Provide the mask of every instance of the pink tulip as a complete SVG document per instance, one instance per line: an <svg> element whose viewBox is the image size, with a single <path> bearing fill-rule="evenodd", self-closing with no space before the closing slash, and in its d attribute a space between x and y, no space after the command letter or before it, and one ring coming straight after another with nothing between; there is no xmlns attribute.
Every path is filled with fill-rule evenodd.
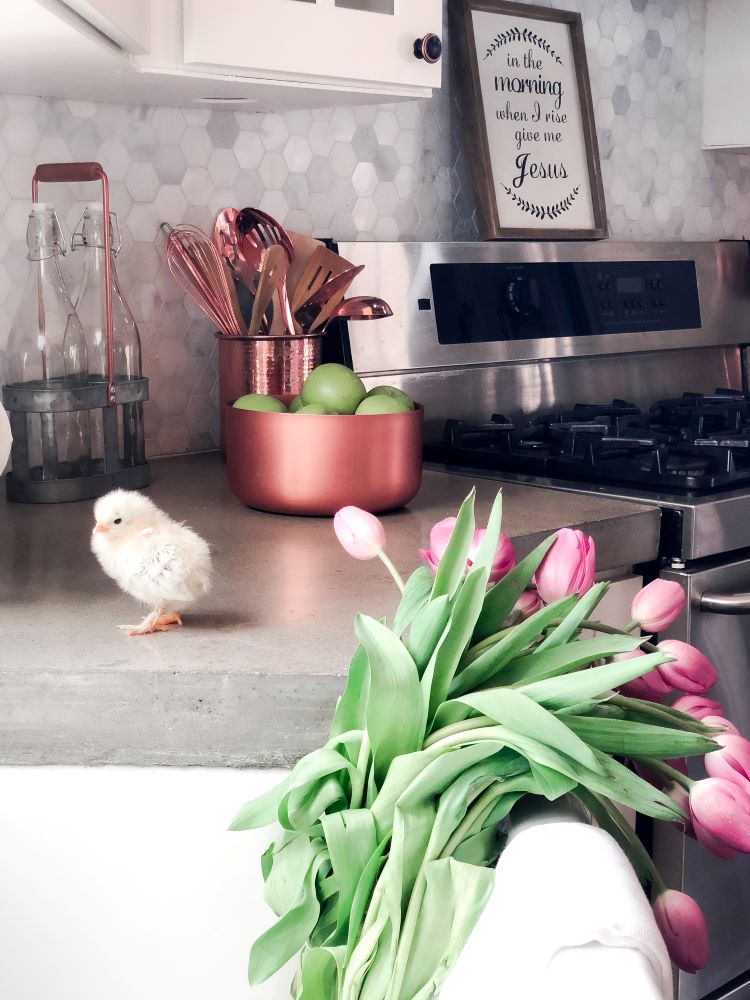
<svg viewBox="0 0 750 1000"><path fill-rule="evenodd" d="M528 589L523 592L514 606L513 611L519 613L522 619L526 619L541 609L542 605L541 599L537 591L533 589Z"/></svg>
<svg viewBox="0 0 750 1000"><path fill-rule="evenodd" d="M741 736L729 733L714 736L714 740L721 748L707 754L704 760L706 771L710 777L724 779L735 783L750 795L750 742Z"/></svg>
<svg viewBox="0 0 750 1000"><path fill-rule="evenodd" d="M734 735L739 736L740 734L736 727L728 720L721 716L713 716L707 715L701 721L707 726L722 729L727 733Z"/></svg>
<svg viewBox="0 0 750 1000"><path fill-rule="evenodd" d="M733 782L722 778L710 777L692 784L690 791L690 804L691 816L698 840L713 853L718 853L716 848L750 854L750 794Z"/></svg>
<svg viewBox="0 0 750 1000"><path fill-rule="evenodd" d="M335 515L333 521L334 530L339 541L348 554L359 560L365 560L377 557L384 547L386 538L383 525L374 515L354 506L347 506L340 509Z"/></svg>
<svg viewBox="0 0 750 1000"><path fill-rule="evenodd" d="M456 522L456 517L448 517L435 524L429 534L429 549L419 549L419 555L435 573L445 552ZM515 550L509 537L501 532L489 577L489 583L495 583L509 572L515 564ZM467 561L467 569L470 569L486 534L486 529L475 529Z"/></svg>
<svg viewBox="0 0 750 1000"><path fill-rule="evenodd" d="M595 544L592 538L577 529L562 528L558 531L556 539L545 556L534 577L536 587L543 602L549 604L573 594L583 594L593 585L595 566Z"/></svg>
<svg viewBox="0 0 750 1000"><path fill-rule="evenodd" d="M665 694L669 693L671 689L659 673L656 668L647 673L624 684L619 688L620 692L626 696L654 702L662 702ZM615 655L615 659L619 661L644 655L641 649Z"/></svg>
<svg viewBox="0 0 750 1000"><path fill-rule="evenodd" d="M663 680L673 688L692 694L705 694L716 683L717 675L715 667L697 648L679 640L664 640L658 644L658 650L674 658L672 661L659 665L657 669Z"/></svg>
<svg viewBox="0 0 750 1000"><path fill-rule="evenodd" d="M690 815L689 802L689 791L675 781L669 788L664 790L670 798L686 815L687 819L682 822L676 822L672 824L682 830L685 835L693 839L697 839Z"/></svg>
<svg viewBox="0 0 750 1000"><path fill-rule="evenodd" d="M683 695L674 702L671 707L676 710L680 711L700 721L704 720L706 716L724 716L722 706L716 701L712 699L704 697L691 695Z"/></svg>
<svg viewBox="0 0 750 1000"><path fill-rule="evenodd" d="M631 610L631 618L646 632L659 632L674 622L684 606L686 601L685 593L679 582L656 579L643 588L633 599Z"/></svg>
<svg viewBox="0 0 750 1000"><path fill-rule="evenodd" d="M666 889L655 901L653 909L655 919L672 961L681 969L692 974L706 966L709 960L709 946L708 935L704 916L697 903L689 896L676 890Z"/></svg>

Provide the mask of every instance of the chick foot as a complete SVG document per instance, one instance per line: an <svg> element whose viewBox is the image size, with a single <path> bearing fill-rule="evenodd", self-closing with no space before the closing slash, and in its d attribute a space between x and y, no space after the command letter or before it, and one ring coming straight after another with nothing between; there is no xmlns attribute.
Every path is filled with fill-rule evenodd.
<svg viewBox="0 0 750 1000"><path fill-rule="evenodd" d="M178 612L164 613L164 609L160 608L152 612L143 619L138 625L134 626L123 625L118 627L131 636L136 636L168 631L168 627L174 624L182 626L182 621Z"/></svg>

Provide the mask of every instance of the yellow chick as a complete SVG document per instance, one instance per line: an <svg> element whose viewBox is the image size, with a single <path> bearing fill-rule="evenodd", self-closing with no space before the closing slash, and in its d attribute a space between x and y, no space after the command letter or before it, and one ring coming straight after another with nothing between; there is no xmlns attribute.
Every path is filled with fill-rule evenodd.
<svg viewBox="0 0 750 1000"><path fill-rule="evenodd" d="M212 566L209 545L187 525L175 522L142 493L117 489L98 499L93 510L95 521L90 546L105 573L113 579L123 591L153 610L137 626L120 626L132 636L167 630L169 625L182 625L180 610L209 591Z"/></svg>

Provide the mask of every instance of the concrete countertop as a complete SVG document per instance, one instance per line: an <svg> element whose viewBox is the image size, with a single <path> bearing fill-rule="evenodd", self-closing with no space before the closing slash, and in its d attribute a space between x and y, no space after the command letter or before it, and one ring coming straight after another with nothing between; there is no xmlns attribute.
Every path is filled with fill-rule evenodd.
<svg viewBox="0 0 750 1000"><path fill-rule="evenodd" d="M255 766L289 764L322 742L354 647L353 620L356 611L390 617L397 603L397 589L379 562L355 562L337 545L330 519L294 518L245 509L230 493L218 454L155 460L150 496L176 519L185 520L213 545L215 582L211 595L186 615L183 629L131 639L115 626L140 620L141 610L104 575L89 550L92 503L34 506L0 502L0 764L82 764L105 763ZM652 507L507 483L504 487L504 530L514 538L519 558L556 527L582 527L597 540L599 572L612 573L656 556L660 514ZM426 544L431 524L454 512L476 481L478 522L485 522L498 482L427 470L420 494L407 509L384 516L390 557L405 576L418 564L417 548Z"/></svg>

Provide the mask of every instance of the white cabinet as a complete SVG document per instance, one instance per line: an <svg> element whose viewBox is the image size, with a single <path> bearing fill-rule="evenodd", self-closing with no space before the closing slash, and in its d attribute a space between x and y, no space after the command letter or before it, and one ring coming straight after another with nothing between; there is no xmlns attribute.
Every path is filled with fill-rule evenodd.
<svg viewBox="0 0 750 1000"><path fill-rule="evenodd" d="M750 62L747 44L750 37L750 3L746 0L708 0L706 11L706 27L704 69L703 144L705 148L750 148L750 105L746 99L750 90Z"/></svg>
<svg viewBox="0 0 750 1000"><path fill-rule="evenodd" d="M431 0L262 0L223 0L219 11L205 0L183 0L185 63L268 77L290 77L311 81L347 81L357 86L438 87L440 82L440 62L430 64L414 55L414 42L428 33L441 34L442 5Z"/></svg>
<svg viewBox="0 0 750 1000"><path fill-rule="evenodd" d="M428 34L441 35L442 0L163 0L1 0L0 5L0 92L117 102L174 105L248 106L249 110L284 110L429 97L440 86L442 61L432 62L416 57L413 43Z"/></svg>
<svg viewBox="0 0 750 1000"><path fill-rule="evenodd" d="M83 0L65 0L67 6L127 52L144 53L149 51L151 39L151 27L150 0Z"/></svg>

